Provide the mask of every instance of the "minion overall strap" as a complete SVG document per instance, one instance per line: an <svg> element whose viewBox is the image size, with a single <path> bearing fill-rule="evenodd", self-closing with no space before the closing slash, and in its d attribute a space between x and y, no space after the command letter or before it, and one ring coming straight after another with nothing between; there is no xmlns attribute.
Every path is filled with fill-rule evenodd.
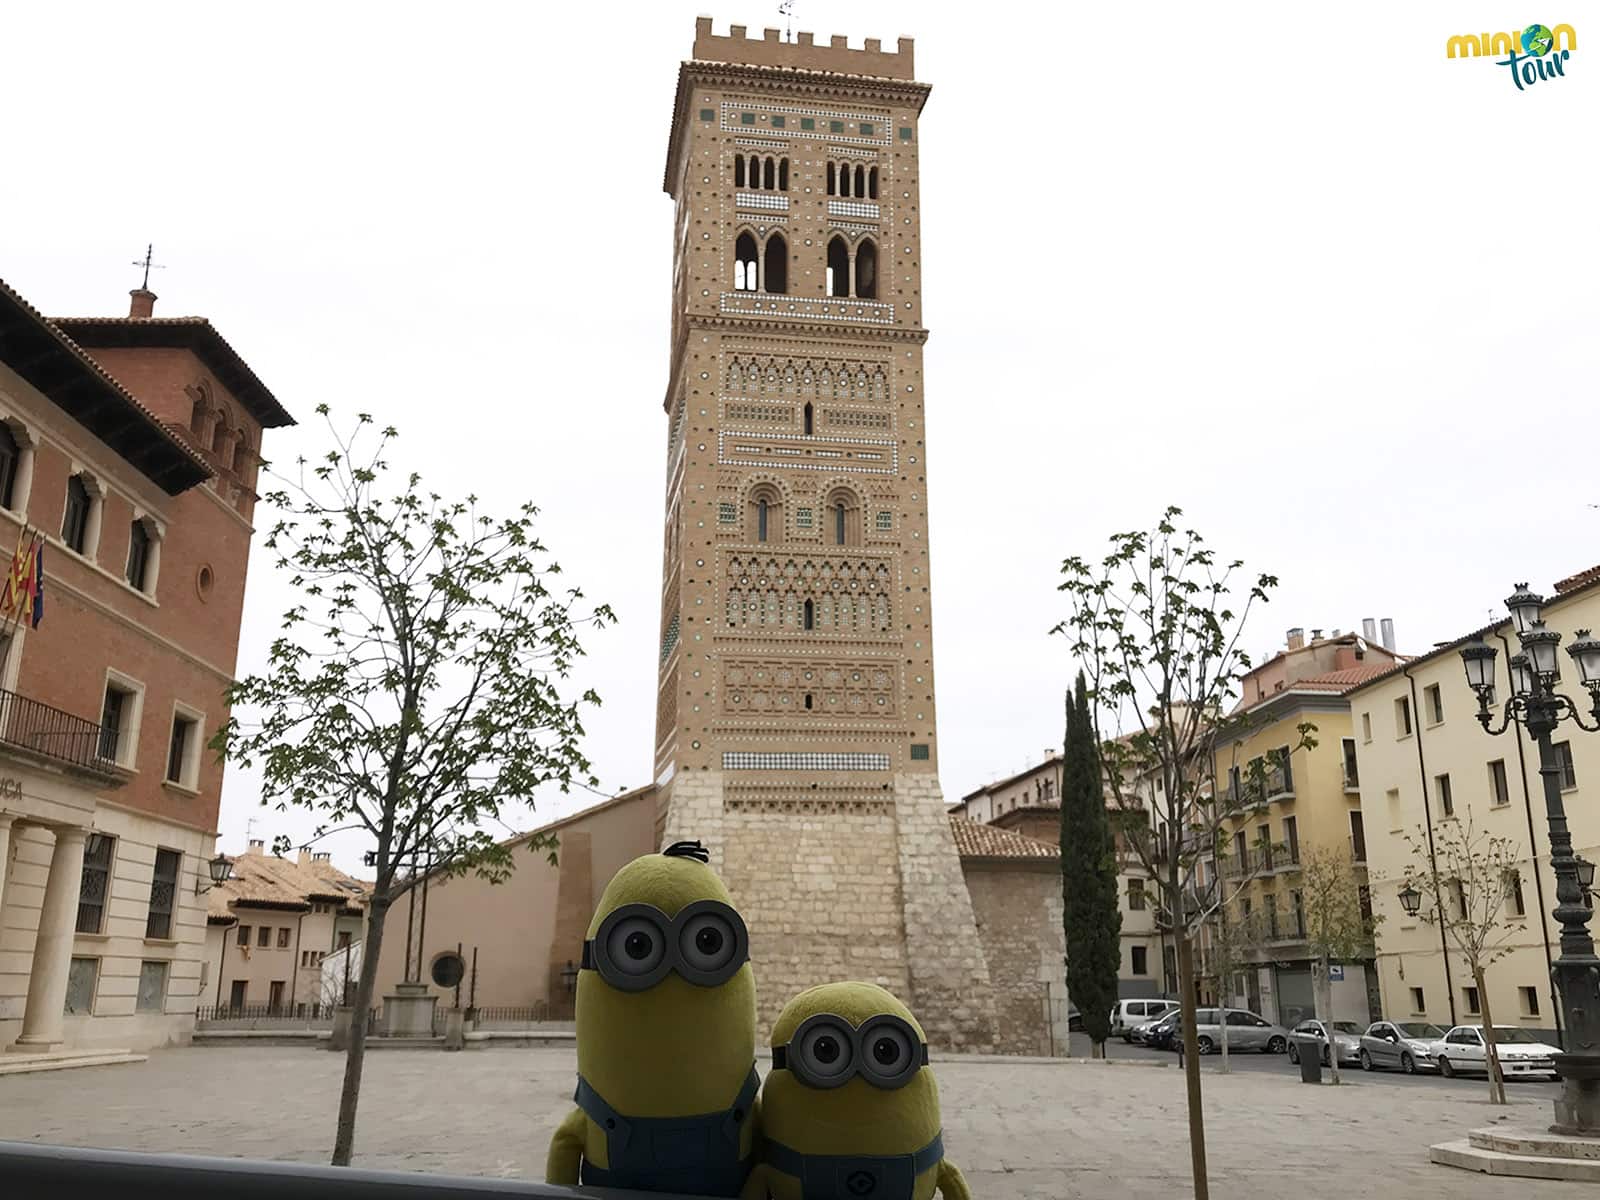
<svg viewBox="0 0 1600 1200"><path fill-rule="evenodd" d="M938 1164L944 1157L941 1131L925 1146L911 1155L807 1155L769 1138L763 1144L763 1159L774 1169L801 1181L804 1200L835 1200L842 1197L860 1197L864 1200L911 1200L915 1178Z"/></svg>
<svg viewBox="0 0 1600 1200"><path fill-rule="evenodd" d="M750 1167L740 1156L741 1132L749 1118L760 1085L754 1064L730 1109L686 1117L627 1117L614 1108L580 1075L574 1102L606 1136L608 1165L605 1169L583 1160L582 1184L710 1196L737 1196Z"/></svg>

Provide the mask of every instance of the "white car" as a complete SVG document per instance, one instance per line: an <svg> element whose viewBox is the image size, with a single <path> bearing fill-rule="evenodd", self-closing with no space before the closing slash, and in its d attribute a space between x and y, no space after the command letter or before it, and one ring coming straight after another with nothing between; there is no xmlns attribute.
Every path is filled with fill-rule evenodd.
<svg viewBox="0 0 1600 1200"><path fill-rule="evenodd" d="M1118 1001L1111 1014L1111 1036L1120 1037L1129 1042L1133 1041L1133 1032L1137 1027L1157 1020L1179 1007L1178 1002L1164 999L1134 999Z"/></svg>
<svg viewBox="0 0 1600 1200"><path fill-rule="evenodd" d="M1495 1026L1495 1043L1503 1077L1508 1078L1535 1076L1556 1077L1553 1057L1562 1052L1559 1048L1540 1042L1528 1031L1517 1027ZM1487 1074L1487 1053L1481 1025L1462 1025L1451 1028L1444 1038L1433 1043L1434 1058L1440 1073L1447 1078L1462 1073Z"/></svg>

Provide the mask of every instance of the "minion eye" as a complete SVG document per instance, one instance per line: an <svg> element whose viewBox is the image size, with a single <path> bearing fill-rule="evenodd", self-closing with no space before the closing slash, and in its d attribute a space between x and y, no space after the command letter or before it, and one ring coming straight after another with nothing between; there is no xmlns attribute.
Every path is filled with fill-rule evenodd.
<svg viewBox="0 0 1600 1200"><path fill-rule="evenodd" d="M849 1074L853 1066L854 1052L850 1031L829 1021L817 1024L804 1032L797 1048L797 1056L805 1074L824 1086L830 1081L842 1079Z"/></svg>
<svg viewBox="0 0 1600 1200"><path fill-rule="evenodd" d="M613 966L626 975L647 975L659 966L665 954L665 943L661 932L654 923L642 917L632 917L618 923L607 938L607 954Z"/></svg>
<svg viewBox="0 0 1600 1200"><path fill-rule="evenodd" d="M912 1049L909 1038L898 1028L884 1026L870 1031L866 1041L865 1055L866 1059L865 1067L869 1073L892 1077L900 1074L911 1061Z"/></svg>
<svg viewBox="0 0 1600 1200"><path fill-rule="evenodd" d="M737 950L737 939L732 924L719 913L707 912L694 917L684 925L679 937L679 949L685 964L698 971L709 972L719 971L731 962Z"/></svg>

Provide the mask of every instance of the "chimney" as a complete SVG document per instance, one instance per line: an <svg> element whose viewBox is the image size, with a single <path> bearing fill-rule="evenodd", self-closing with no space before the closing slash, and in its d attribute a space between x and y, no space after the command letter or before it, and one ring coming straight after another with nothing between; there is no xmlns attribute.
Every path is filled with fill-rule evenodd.
<svg viewBox="0 0 1600 1200"><path fill-rule="evenodd" d="M1044 750L1044 756L1046 761L1053 760L1057 755L1057 749L1054 747L1046 747Z"/></svg>
<svg viewBox="0 0 1600 1200"><path fill-rule="evenodd" d="M1384 618L1381 622L1381 632L1382 646L1392 652L1396 650L1394 623L1392 618Z"/></svg>
<svg viewBox="0 0 1600 1200"><path fill-rule="evenodd" d="M1311 640L1314 642L1322 640L1322 635L1323 631L1320 629L1313 629L1312 631Z"/></svg>
<svg viewBox="0 0 1600 1200"><path fill-rule="evenodd" d="M264 839L256 838L251 838L248 842L247 854L262 854L264 851Z"/></svg>
<svg viewBox="0 0 1600 1200"><path fill-rule="evenodd" d="M1375 619L1371 618L1363 618L1362 623L1362 636L1367 643L1372 644L1377 643L1377 627Z"/></svg>
<svg viewBox="0 0 1600 1200"><path fill-rule="evenodd" d="M1287 632L1287 649L1292 650L1298 650L1304 646L1304 629L1301 627L1292 627Z"/></svg>
<svg viewBox="0 0 1600 1200"><path fill-rule="evenodd" d="M329 862L331 858L331 852L317 852L312 854L312 861L315 863L322 863Z"/></svg>
<svg viewBox="0 0 1600 1200"><path fill-rule="evenodd" d="M297 860L298 865L308 865L312 860L312 855L308 848L304 847L300 847L298 851Z"/></svg>
<svg viewBox="0 0 1600 1200"><path fill-rule="evenodd" d="M131 300L129 315L130 319L144 320L153 318L153 307L157 298L156 294L143 287L130 291Z"/></svg>

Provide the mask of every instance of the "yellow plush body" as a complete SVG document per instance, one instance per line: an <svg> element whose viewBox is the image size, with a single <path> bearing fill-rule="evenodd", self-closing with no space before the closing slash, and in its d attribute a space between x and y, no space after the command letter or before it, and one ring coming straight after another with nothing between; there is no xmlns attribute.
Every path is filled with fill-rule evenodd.
<svg viewBox="0 0 1600 1200"><path fill-rule="evenodd" d="M612 987L593 970L580 971L576 989L576 1038L580 1076L619 1112L631 1118L682 1118L726 1111L733 1106L753 1069L755 1045L756 1005L753 974L748 961L729 979L717 987L696 986L673 972L648 990L631 992ZM728 892L711 868L691 858L647 855L623 867L609 883L587 933L592 940L606 916L623 904L651 904L670 917L694 901L712 899L732 906ZM550 1146L546 1177L550 1183L578 1184L581 1159L603 1169L610 1167L607 1132L576 1107L556 1130ZM740 1157L750 1159L756 1146L754 1111L744 1115L740 1135Z"/></svg>
<svg viewBox="0 0 1600 1200"><path fill-rule="evenodd" d="M932 1071L924 1066L907 1085L891 1090L880 1089L859 1076L836 1088L819 1089L806 1086L789 1070L774 1069L765 1080L758 1111L761 1135L804 1155L910 1156L929 1144L942 1131L938 1093ZM772 1046L786 1045L801 1022L814 1015L825 1013L841 1016L857 1027L874 1015L889 1013L907 1021L925 1043L925 1034L905 1005L883 988L868 983L849 982L821 985L802 992L787 1005L772 1029ZM803 1200L802 1180L762 1161L751 1174L743 1194L745 1200ZM930 1200L936 1192L952 1200L970 1200L966 1184L955 1164L943 1160L917 1174L911 1200ZM902 1197L876 1197L872 1200L908 1200Z"/></svg>

